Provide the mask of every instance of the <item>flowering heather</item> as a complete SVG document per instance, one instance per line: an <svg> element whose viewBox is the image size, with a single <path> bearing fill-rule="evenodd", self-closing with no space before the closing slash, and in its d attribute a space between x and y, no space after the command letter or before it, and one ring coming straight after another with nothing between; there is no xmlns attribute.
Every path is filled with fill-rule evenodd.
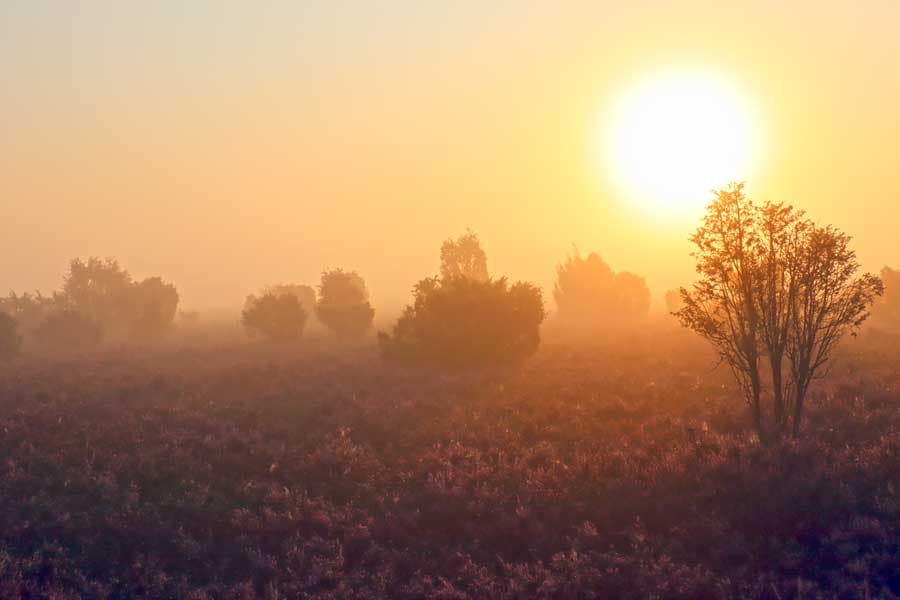
<svg viewBox="0 0 900 600"><path fill-rule="evenodd" d="M803 437L767 447L755 442L740 395L702 346L673 334L664 340L634 341L623 347L547 347L522 369L452 376L411 372L380 364L373 348L287 357L240 350L165 352L139 357L100 356L49 365L25 362L0 367L0 598L317 598L470 599L693 598L894 598L900 595L900 399L896 344L859 340L815 392Z"/></svg>

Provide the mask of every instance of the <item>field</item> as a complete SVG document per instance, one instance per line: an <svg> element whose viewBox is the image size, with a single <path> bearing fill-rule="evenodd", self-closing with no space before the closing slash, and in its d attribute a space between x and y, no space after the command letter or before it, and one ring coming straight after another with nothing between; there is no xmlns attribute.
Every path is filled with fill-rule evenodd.
<svg viewBox="0 0 900 600"><path fill-rule="evenodd" d="M833 372L815 389L803 437L766 448L756 442L729 374L701 343L679 332L659 329L591 345L549 340L524 368L450 376L384 366L372 347L277 350L245 344L213 349L175 347L48 361L28 358L0 369L0 598L362 598L431 599L596 598L892 598L900 596L900 347L896 339L867 336L847 342Z"/></svg>

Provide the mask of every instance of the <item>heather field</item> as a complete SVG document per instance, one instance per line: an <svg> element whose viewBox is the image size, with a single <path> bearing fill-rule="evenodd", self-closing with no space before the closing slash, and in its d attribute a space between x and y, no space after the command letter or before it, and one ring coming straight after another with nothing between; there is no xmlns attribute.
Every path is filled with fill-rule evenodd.
<svg viewBox="0 0 900 600"><path fill-rule="evenodd" d="M535 357L520 368L449 375L384 365L373 346L281 349L260 345L212 349L173 347L52 360L24 357L0 368L0 598L393 598L397 599L764 598L894 598L900 596L900 349L897 338L868 336L846 342L829 375L813 389L802 438L761 446L749 428L746 407L729 374L702 343L681 331L663 329L590 344L548 340Z"/></svg>

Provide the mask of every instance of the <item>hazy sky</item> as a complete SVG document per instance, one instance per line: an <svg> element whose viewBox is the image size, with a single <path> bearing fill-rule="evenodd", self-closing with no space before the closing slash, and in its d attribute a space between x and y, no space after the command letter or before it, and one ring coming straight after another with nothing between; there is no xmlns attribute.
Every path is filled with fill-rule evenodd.
<svg viewBox="0 0 900 600"><path fill-rule="evenodd" d="M900 261L900 1L806 2L531 2L521 1L299 2L122 2L3 0L0 7L0 288L54 290L70 257L115 256L137 276L160 275L178 285L186 308L238 306L245 295L270 282L317 282L319 272L330 265L357 269L368 280L376 305L400 304L416 279L436 273L440 241L470 227L482 237L492 272L542 283L549 300L554 268L573 244L598 252L615 268L645 275L655 295L694 277L686 239L694 225L648 216L616 185L596 141L608 124L610 109L636 79L671 68L707 69L734 82L759 114L764 143L750 187L759 198L787 200L855 235L862 262L871 270Z"/></svg>

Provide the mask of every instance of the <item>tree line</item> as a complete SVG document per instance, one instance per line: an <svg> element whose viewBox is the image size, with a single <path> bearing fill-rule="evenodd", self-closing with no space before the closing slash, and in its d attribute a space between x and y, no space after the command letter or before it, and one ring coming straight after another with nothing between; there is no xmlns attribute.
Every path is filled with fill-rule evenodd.
<svg viewBox="0 0 900 600"><path fill-rule="evenodd" d="M900 321L900 272L885 267L881 277L859 272L860 267L847 235L831 226L819 226L794 207L776 203L757 204L745 195L743 184L733 184L717 192L701 224L692 237L698 280L692 287L666 294L668 310L686 327L709 341L732 371L750 409L753 425L763 441L799 432L806 395L813 382L827 371L835 346L847 334L855 335L872 312L881 325ZM453 369L517 364L533 354L540 344L540 328L547 315L541 289L535 284L491 275L478 235L469 231L441 244L439 274L421 279L412 289L412 300L390 331L378 333L378 345L385 361L414 366ZM180 299L174 286L157 277L136 281L115 260L72 260L61 290L48 297L38 294L10 295L0 301L0 355L12 356L21 348L24 332L40 345L73 349L94 347L104 339L147 339L162 336L172 327ZM299 339L312 315L342 340L359 339L371 330L375 313L365 281L357 272L338 269L324 271L317 289L307 285L285 284L268 287L246 299L240 320L249 335L281 342ZM596 254L581 255L576 249L558 266L553 293L559 322L597 336L613 327L636 323L648 315L651 295L643 278L629 272L615 272Z"/></svg>

